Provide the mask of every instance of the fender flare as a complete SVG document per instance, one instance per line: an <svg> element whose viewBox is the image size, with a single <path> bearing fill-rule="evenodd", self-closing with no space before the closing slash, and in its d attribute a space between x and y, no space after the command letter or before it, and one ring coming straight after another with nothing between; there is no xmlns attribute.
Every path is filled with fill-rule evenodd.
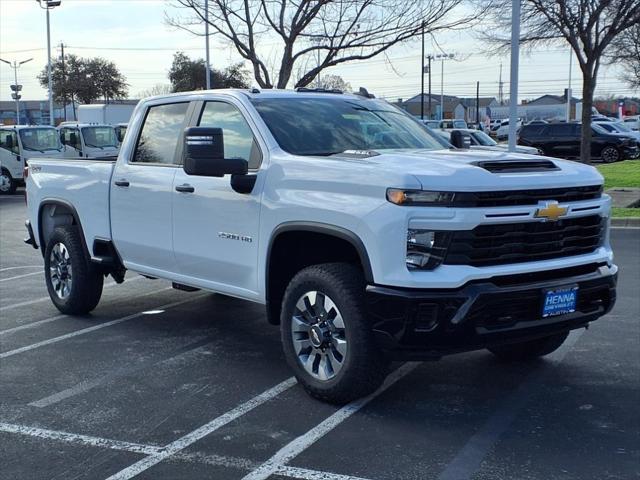
<svg viewBox="0 0 640 480"><path fill-rule="evenodd" d="M65 200L57 198L45 198L40 203L38 209L37 223L38 229L38 237L41 247L40 249L43 257L44 257L47 246L44 242L44 236L42 227L43 207L51 205L64 207L70 211L73 218L80 231L83 246L85 253L87 259L92 258L86 243L86 240L80 219L80 218L76 209L71 203Z"/></svg>

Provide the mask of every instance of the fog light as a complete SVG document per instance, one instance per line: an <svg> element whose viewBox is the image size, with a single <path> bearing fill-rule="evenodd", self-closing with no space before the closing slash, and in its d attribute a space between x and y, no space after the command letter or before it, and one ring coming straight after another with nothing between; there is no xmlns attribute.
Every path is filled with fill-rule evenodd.
<svg viewBox="0 0 640 480"><path fill-rule="evenodd" d="M433 269L442 263L445 254L449 236L447 232L438 232L420 229L409 229L407 232L407 246L406 263L408 268L413 269Z"/></svg>

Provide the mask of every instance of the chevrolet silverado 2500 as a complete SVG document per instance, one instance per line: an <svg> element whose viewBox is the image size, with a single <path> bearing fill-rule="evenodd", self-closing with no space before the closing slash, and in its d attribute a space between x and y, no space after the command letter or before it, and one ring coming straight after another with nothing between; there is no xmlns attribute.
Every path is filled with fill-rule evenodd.
<svg viewBox="0 0 640 480"><path fill-rule="evenodd" d="M269 323L280 325L284 354L300 382L311 396L339 404L367 394L381 384L391 359L436 359L455 352L486 349L505 360L525 360L545 355L560 347L571 329L582 328L607 313L614 304L617 269L609 243L610 198L602 192L603 179L593 167L574 162L520 154L474 151L446 147L415 119L383 101L368 96L313 91L260 91L256 89L193 92L145 99L136 108L117 160L31 160L28 180L28 243L42 251L48 292L57 309L67 314L86 314L98 304L107 274L122 282L126 270L172 281L177 288L207 290L265 304Z"/></svg>

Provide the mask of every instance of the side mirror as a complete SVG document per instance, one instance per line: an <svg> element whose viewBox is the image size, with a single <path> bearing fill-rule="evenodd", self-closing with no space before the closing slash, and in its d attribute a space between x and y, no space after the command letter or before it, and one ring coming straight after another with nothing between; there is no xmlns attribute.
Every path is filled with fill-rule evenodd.
<svg viewBox="0 0 640 480"><path fill-rule="evenodd" d="M223 132L221 128L201 127L190 127L185 130L184 140L183 161L183 169L188 175L203 176L222 177L227 174L238 175L244 175L248 173L248 161L243 159L238 158L224 159L224 147Z"/></svg>
<svg viewBox="0 0 640 480"><path fill-rule="evenodd" d="M9 134L6 138L5 143L5 147L10 150L11 150L14 148L14 144L13 137L10 135Z"/></svg>
<svg viewBox="0 0 640 480"><path fill-rule="evenodd" d="M60 142L64 145L66 145L64 136L64 132L60 131L59 134Z"/></svg>
<svg viewBox="0 0 640 480"><path fill-rule="evenodd" d="M75 132L70 132L69 137L69 142L71 145L75 147L75 146L78 142L77 141L77 137Z"/></svg>
<svg viewBox="0 0 640 480"><path fill-rule="evenodd" d="M461 149L469 149L471 145L471 139L470 134L466 133L459 130L455 130L451 132L451 142L454 147Z"/></svg>

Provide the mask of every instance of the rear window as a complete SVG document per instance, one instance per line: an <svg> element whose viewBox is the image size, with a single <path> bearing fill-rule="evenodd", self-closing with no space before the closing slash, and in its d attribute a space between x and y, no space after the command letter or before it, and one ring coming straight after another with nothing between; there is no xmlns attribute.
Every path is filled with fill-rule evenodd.
<svg viewBox="0 0 640 480"><path fill-rule="evenodd" d="M520 132L520 136L538 136L542 135L545 130L547 126L545 125L524 125L526 126L522 126Z"/></svg>
<svg viewBox="0 0 640 480"><path fill-rule="evenodd" d="M556 124L550 126L550 134L556 136L574 136L577 132L576 125L572 124Z"/></svg>

